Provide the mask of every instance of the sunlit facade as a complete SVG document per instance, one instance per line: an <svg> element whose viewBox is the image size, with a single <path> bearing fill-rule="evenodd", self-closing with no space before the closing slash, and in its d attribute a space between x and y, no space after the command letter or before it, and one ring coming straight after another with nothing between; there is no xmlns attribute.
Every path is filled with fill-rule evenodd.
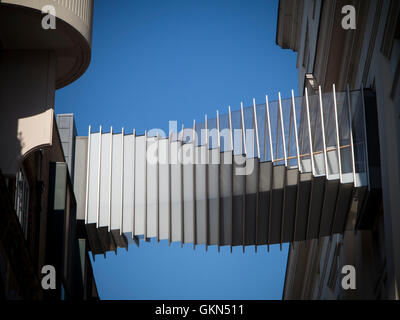
<svg viewBox="0 0 400 320"><path fill-rule="evenodd" d="M400 278L400 220L399 216L400 198L400 131L398 107L400 103L399 76L400 20L400 2L387 0L371 1L331 1L309 0L296 1L280 0L279 7L277 33L276 39L279 46L297 52L297 64L300 92L317 90L320 85L323 92L329 92L333 82L338 90L344 90L348 84L351 90L363 87L376 97L376 109L367 104L365 110L367 115L365 129L367 162L363 160L363 152L355 152L355 162L357 166L361 165L368 173L367 178L368 200L364 205L365 209L356 221L356 232L350 231L332 236L304 242L295 242L290 247L286 275L283 299L398 299ZM343 290L341 283L343 277L342 267L346 265L355 266L358 287L354 290ZM356 20L355 29L343 29L342 22L345 16L342 12L344 5L353 6ZM356 146L363 131L353 127L353 133ZM376 125L370 124L372 119L376 120Z"/></svg>

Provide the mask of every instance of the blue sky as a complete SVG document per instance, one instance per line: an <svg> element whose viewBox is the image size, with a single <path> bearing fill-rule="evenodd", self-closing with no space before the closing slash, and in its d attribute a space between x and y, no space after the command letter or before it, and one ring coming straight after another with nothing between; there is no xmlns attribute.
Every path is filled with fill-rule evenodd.
<svg viewBox="0 0 400 320"><path fill-rule="evenodd" d="M267 93L273 100L281 90L283 97L289 97L291 88L298 92L296 64L296 56L293 52L279 48L275 43L278 1L202 0L151 0L117 0L111 6L109 1L95 1L92 58L90 67L80 79L67 87L57 91L55 113L74 113L79 135L87 135L89 123L96 131L101 124L106 131L111 126L118 132L122 126L127 131L161 128L168 132L168 120L175 120L189 127L194 119L202 121L205 113L214 118L217 109L226 114L228 105L236 109L242 100L245 105L251 105L253 97L260 103L264 101ZM106 259L98 255L93 265L98 289L101 299L281 299L286 265L288 247L272 246L269 254L264 246L257 254L249 247L244 255L241 248L235 248L232 254L224 247L219 254L217 248L211 247L207 253L201 245L194 252L191 245L180 249L180 244L157 243L151 242L129 247L129 251L118 250L118 254L108 253Z"/></svg>

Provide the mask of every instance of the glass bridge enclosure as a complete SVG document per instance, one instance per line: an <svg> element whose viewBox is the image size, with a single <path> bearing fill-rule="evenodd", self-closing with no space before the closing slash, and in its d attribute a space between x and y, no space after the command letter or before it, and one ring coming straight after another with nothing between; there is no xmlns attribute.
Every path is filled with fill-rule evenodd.
<svg viewBox="0 0 400 320"><path fill-rule="evenodd" d="M190 127L182 127L166 136L157 130L147 131L143 134L120 132L91 132L90 126L88 138L77 141L77 153L83 158L75 163L87 172L85 176L75 176L75 182L80 184L84 194L78 207L82 209L94 254L101 253L117 247L125 247L134 240L154 238L184 244L230 246L240 246L274 244L311 239L344 232L354 189L365 189L369 185L364 90L336 92L334 85L331 92L322 93L320 88L313 95L306 91L304 97L291 97L274 101L265 100L246 107L242 105L234 110L229 107L226 112L194 122Z"/></svg>
<svg viewBox="0 0 400 320"><path fill-rule="evenodd" d="M195 123L193 127L184 129L197 134L185 133L185 143L191 143L195 141L196 146L207 145L209 149L220 148L221 152L232 151L234 155L244 155L248 158L259 158L259 162L271 162L275 165L284 165L290 168L296 168L303 173L309 172L316 176L325 176L329 179L339 179L343 183L355 181L355 186L365 186L367 182L367 171L365 121L362 90L335 92L334 86L332 92L326 93L317 92L316 94L299 97L294 97L271 101L266 97L265 102L259 103L254 102L253 106L241 107L223 114L217 112L217 116ZM177 134L174 138L178 139L183 134Z"/></svg>

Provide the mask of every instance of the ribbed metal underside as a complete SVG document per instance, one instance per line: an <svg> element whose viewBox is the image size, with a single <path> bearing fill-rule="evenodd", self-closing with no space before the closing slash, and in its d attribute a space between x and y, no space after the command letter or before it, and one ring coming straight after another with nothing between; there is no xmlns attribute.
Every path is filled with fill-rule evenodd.
<svg viewBox="0 0 400 320"><path fill-rule="evenodd" d="M78 216L84 216L93 253L98 254L144 240L154 239L185 244L211 246L255 246L276 244L320 238L354 228L354 222L359 214L368 189L368 171L366 151L364 101L363 91L336 93L333 86L333 93L308 96L287 99L274 102L257 105L234 112L212 119L193 127L191 134L186 136L183 127L180 135L171 134L167 137L142 135L107 132L90 133L86 140L77 140L76 161L75 189L80 191L78 198ZM197 137L205 137L199 144Z"/></svg>

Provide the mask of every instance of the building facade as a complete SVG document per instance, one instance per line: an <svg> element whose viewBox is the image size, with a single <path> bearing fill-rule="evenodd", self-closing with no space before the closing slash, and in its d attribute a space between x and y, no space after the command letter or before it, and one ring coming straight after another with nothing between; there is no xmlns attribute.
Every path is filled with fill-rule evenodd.
<svg viewBox="0 0 400 320"><path fill-rule="evenodd" d="M0 144L2 152L0 159L1 180L0 241L0 299L97 299L98 295L88 253L90 249L86 242L86 234L76 221L76 203L72 181L74 166L74 123L71 115L58 116L57 121L54 114L54 101L56 89L64 87L79 78L86 70L90 62L92 25L93 1L50 1L0 0L0 104L1 110L0 125L2 137ZM46 289L42 283L44 266L53 266L55 270L55 289Z"/></svg>
<svg viewBox="0 0 400 320"><path fill-rule="evenodd" d="M379 121L377 128L366 125L366 135L378 137L375 142L379 151L369 157L369 170L371 178L367 189L374 191L364 216L356 221L356 231L304 242L294 242L290 247L286 275L283 299L399 299L400 271L400 197L400 95L399 81L400 69L400 5L399 1L381 0L376 1L308 0L295 1L287 0L280 0L276 40L278 45L284 49L290 49L298 53L297 65L300 92L316 90L320 85L326 93L334 82L339 90L344 90L348 84L350 89L367 88L375 97L377 106L375 118ZM344 290L341 284L343 276L341 268L346 265L353 265L356 271L356 290ZM341 22L352 14L354 7L355 29L346 29Z"/></svg>

